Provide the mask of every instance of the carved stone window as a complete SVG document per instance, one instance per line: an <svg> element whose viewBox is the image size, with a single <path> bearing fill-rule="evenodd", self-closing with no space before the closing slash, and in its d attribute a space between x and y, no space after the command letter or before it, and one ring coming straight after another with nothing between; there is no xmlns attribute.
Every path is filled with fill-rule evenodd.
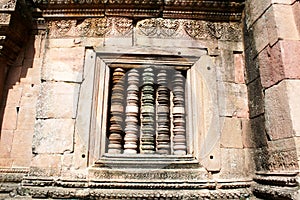
<svg viewBox="0 0 300 200"><path fill-rule="evenodd" d="M187 166L204 164L206 159L218 165L218 153L209 149L216 145L205 141L207 136L217 138L219 133L218 126L218 112L211 106L212 102L207 97L214 95L213 99L216 99L216 95L208 91L205 79L213 82L209 86L215 88L211 91L216 91L216 82L214 68L211 62L206 62L206 51L200 49L184 50L178 53L171 50L136 49L121 53L124 49L112 50L105 49L93 54L96 58L95 67L93 103L92 110L92 119L89 142L89 164L95 166L126 167L154 167L181 165ZM206 122L213 121L214 125L210 127L206 126Z"/></svg>
<svg viewBox="0 0 300 200"><path fill-rule="evenodd" d="M111 68L112 72L110 76L111 88L109 97L110 101L109 117L107 136L108 140L107 151L110 154L163 154L186 155L186 131L185 124L186 120L185 103L185 71L173 69L166 66L143 66L131 69L125 69L121 67Z"/></svg>

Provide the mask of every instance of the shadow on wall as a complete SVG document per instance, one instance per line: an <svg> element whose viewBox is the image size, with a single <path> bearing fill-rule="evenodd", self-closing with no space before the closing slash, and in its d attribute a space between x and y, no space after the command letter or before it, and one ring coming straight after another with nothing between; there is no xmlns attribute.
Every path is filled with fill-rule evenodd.
<svg viewBox="0 0 300 200"><path fill-rule="evenodd" d="M264 101L264 93L261 81L257 56L258 53L255 47L255 38L253 35L253 30L251 27L247 30L245 18L244 17L244 37L246 69L246 81L248 92L249 112L250 122L249 126L250 130L247 138L248 148L255 148L254 158L256 169L257 171L261 171L268 170L269 157L267 149L268 147L267 141L271 139L270 138L267 133L265 127Z"/></svg>
<svg viewBox="0 0 300 200"><path fill-rule="evenodd" d="M1 100L0 119L1 124L0 147L0 167L25 166L29 164L30 160L26 159L26 153L31 155L31 146L32 136L35 118L36 100L38 95L40 78L40 70L39 59L33 59L36 57L35 44L35 35L28 38L27 42L20 51L18 56L14 63L8 67L5 83L4 82L3 95ZM26 163L23 162L25 159Z"/></svg>

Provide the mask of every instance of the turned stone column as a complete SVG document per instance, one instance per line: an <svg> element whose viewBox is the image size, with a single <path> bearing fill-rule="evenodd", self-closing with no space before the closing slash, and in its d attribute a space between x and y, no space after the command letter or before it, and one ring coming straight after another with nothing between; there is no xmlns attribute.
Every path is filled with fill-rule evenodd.
<svg viewBox="0 0 300 200"><path fill-rule="evenodd" d="M157 140L157 153L162 154L170 154L170 90L168 89L167 72L166 70L161 70L158 72L157 79L158 86L157 91L157 137L156 142Z"/></svg>
<svg viewBox="0 0 300 200"><path fill-rule="evenodd" d="M154 108L155 100L154 78L154 72L153 68L145 68L142 75L143 81L142 93L141 106L141 136L140 149L142 154L151 154L155 153L155 106Z"/></svg>
<svg viewBox="0 0 300 200"><path fill-rule="evenodd" d="M173 79L173 105L174 103L173 110L173 127L174 125L173 132L173 150L175 155L185 155L187 147L186 146L186 142L185 121L185 105L184 84L184 78L181 73L182 72L176 71L175 71Z"/></svg>
<svg viewBox="0 0 300 200"><path fill-rule="evenodd" d="M116 68L113 73L113 83L111 99L111 107L110 112L111 116L110 119L109 138L108 153L114 154L118 154L122 153L123 148L122 147L123 129L122 125L124 120L124 82L125 71L121 68Z"/></svg>
<svg viewBox="0 0 300 200"><path fill-rule="evenodd" d="M132 69L128 72L128 76L127 80L128 84L127 91L127 96L126 101L127 99L126 112L125 110L126 115L125 124L126 122L125 132L124 143L125 141L124 148L124 153L129 154L136 154L137 152L138 146L137 141L138 143L139 119L139 75L138 70L134 69Z"/></svg>

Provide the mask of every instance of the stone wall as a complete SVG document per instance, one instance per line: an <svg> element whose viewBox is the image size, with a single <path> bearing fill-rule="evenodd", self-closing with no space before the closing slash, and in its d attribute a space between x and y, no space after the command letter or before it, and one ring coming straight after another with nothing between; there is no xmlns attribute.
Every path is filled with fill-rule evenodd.
<svg viewBox="0 0 300 200"><path fill-rule="evenodd" d="M171 49L178 54L184 56L187 50L197 52L201 50L207 54L212 63L213 74L215 81L211 80L216 87L216 91L208 91L216 94L213 101L219 123L215 140L217 144L212 153L216 161L203 161L204 167L204 173L208 175L210 181L227 180L237 187L249 187L249 180L253 171L251 141L248 137L250 130L247 89L244 76L245 67L242 36L242 24L238 22L229 23L223 22L207 22L199 20L167 19L157 19L141 20L135 25L130 19L117 17L106 18L77 20L51 20L46 22L47 28L45 34L34 35L23 49L15 63L10 67L5 90L7 94L2 107L4 111L1 138L1 167L7 169L25 168L31 177L38 177L42 178L41 183L45 184L45 178L54 181L53 177L65 179L87 180L91 166L88 162L90 148L88 142L90 133L91 109L93 86L93 72L95 65L88 59L95 52L107 49L117 49L121 52L132 48L149 49ZM32 178L22 183L30 187ZM205 126L215 126L209 120ZM214 175L209 172L211 167L214 168ZM35 190L30 194L38 197ZM218 187L223 187L221 183Z"/></svg>
<svg viewBox="0 0 300 200"><path fill-rule="evenodd" d="M185 19L191 16L185 13L184 19L172 14L172 19L160 18L149 14L148 19L123 17L117 7L115 16L102 16L71 18L60 16L51 19L51 6L43 13L47 20L35 19L37 30L20 50L16 59L6 63L7 67L1 65L1 79L4 85L1 107L2 117L0 144L0 197L35 198L78 198L127 199L142 198L183 199L228 198L239 199L248 198L251 192L259 198L288 199L297 199L297 194L299 163L299 112L297 89L300 88L298 64L300 60L297 54L300 50L300 10L299 1L291 0L287 1L273 0L264 1L254 0L246 0L244 21L239 21L241 15L237 15L229 22L219 14L214 21L205 21L205 14L196 19ZM99 159L100 143L93 122L98 120L97 107L106 108L97 103L97 98L104 99L101 95L97 97L96 82L104 83L97 75L101 56L112 52L116 55L144 53L156 55L170 55L183 58L184 62L189 62L200 67L192 88L199 101L188 109L200 123L194 129L200 144L190 148L195 159L184 167L169 166L164 169L136 169L122 170L101 166L108 161ZM71 10L65 10L69 17L76 12ZM145 11L138 10L139 15Z"/></svg>

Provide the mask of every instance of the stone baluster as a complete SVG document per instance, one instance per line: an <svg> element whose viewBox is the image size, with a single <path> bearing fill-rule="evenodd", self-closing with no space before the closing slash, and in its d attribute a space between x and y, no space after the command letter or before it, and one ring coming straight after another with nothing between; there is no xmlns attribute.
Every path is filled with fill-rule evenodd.
<svg viewBox="0 0 300 200"><path fill-rule="evenodd" d="M157 92L157 140L156 138L157 144L157 153L162 154L170 154L170 90L168 89L167 72L166 70L160 70L157 76L157 81L158 85Z"/></svg>
<svg viewBox="0 0 300 200"><path fill-rule="evenodd" d="M187 147L186 146L186 141L185 120L185 104L184 83L184 78L180 71L175 71L173 81L173 105L174 103L173 110L173 151L175 155L185 155Z"/></svg>
<svg viewBox="0 0 300 200"><path fill-rule="evenodd" d="M109 139L108 149L108 153L113 154L118 154L122 153L123 125L122 125L124 121L124 87L125 71L121 68L116 68L113 73L113 78L112 76L113 84L111 98L110 118Z"/></svg>
<svg viewBox="0 0 300 200"><path fill-rule="evenodd" d="M155 102L154 79L154 73L153 68L148 67L150 68L145 68L142 75L143 83L142 91L141 108L141 134L140 149L141 153L146 154L151 154L155 153L155 110L154 106Z"/></svg>
<svg viewBox="0 0 300 200"><path fill-rule="evenodd" d="M125 110L126 115L125 124L126 122L125 132L124 143L125 141L124 148L124 153L127 154L136 154L137 152L138 146L137 141L138 143L138 134L139 126L138 128L139 118L139 75L138 70L134 69L131 69L128 73L127 81L128 83L127 92L127 96L126 101L127 99L126 112Z"/></svg>

